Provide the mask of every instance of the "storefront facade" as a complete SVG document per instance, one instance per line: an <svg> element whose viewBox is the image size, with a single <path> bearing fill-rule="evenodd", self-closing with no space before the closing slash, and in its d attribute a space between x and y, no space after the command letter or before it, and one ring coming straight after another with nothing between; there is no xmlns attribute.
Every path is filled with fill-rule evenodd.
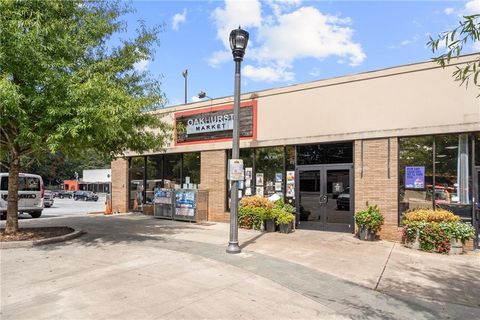
<svg viewBox="0 0 480 320"><path fill-rule="evenodd" d="M276 193L297 207L297 220L300 228L341 232L354 232L353 213L365 206L366 202L378 205L386 218L381 237L398 241L401 236L401 216L406 210L421 207L446 207L460 215L465 220L478 225L476 207L480 166L480 101L477 89L461 87L451 77L456 65L443 69L432 63L428 62L252 93L243 94L240 117L241 157L244 162L246 180L242 183L239 196L258 195L269 196ZM130 154L112 162L112 193L113 209L121 211L138 210L149 211L155 187L200 189L208 191L208 219L214 221L229 221L229 183L227 179L227 163L230 156L233 98L227 97L174 107L158 112L174 127L173 138L161 153L150 152L143 155ZM475 56L464 56L457 62L461 64L473 60Z"/></svg>

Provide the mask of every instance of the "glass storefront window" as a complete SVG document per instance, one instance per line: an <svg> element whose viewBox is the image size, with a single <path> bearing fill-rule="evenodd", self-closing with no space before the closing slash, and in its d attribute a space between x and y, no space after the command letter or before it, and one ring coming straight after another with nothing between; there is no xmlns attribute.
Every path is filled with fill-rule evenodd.
<svg viewBox="0 0 480 320"><path fill-rule="evenodd" d="M196 152L197 153L187 153L183 154L183 168L182 172L183 180L183 187L187 187L187 189L197 189L200 182L200 153Z"/></svg>
<svg viewBox="0 0 480 320"><path fill-rule="evenodd" d="M333 143L325 144L305 145L297 146L297 164L300 165L329 164L353 163L353 143L350 142L346 143Z"/></svg>
<svg viewBox="0 0 480 320"><path fill-rule="evenodd" d="M138 211L142 210L143 206L144 196L144 157L133 157L130 159L129 176L129 208L134 211Z"/></svg>
<svg viewBox="0 0 480 320"><path fill-rule="evenodd" d="M432 188L433 176L433 138L430 136L426 137L399 138L400 145L399 160L399 211L401 215L408 210L420 208L432 208L432 203L431 196L428 195L428 190Z"/></svg>
<svg viewBox="0 0 480 320"><path fill-rule="evenodd" d="M453 212L462 217L471 217L471 188L469 180L470 173L469 168L470 161L469 154L469 141L468 134L460 134L456 135L441 135L435 137L435 205L446 209Z"/></svg>
<svg viewBox="0 0 480 320"><path fill-rule="evenodd" d="M399 222L401 222L402 215L407 210L419 208L429 208L440 207L453 212L461 217L466 221L472 221L472 177L471 158L473 154L471 134L446 134L444 135L399 138Z"/></svg>
<svg viewBox="0 0 480 320"><path fill-rule="evenodd" d="M283 197L284 179L284 147L268 147L266 148L261 148L255 149L255 174L253 179L255 180L255 194L259 195L270 196L276 193Z"/></svg>
<svg viewBox="0 0 480 320"><path fill-rule="evenodd" d="M147 176L146 193L145 191L146 197L146 203L149 204L153 203L154 194L155 188L159 188L163 187L163 155L155 155L153 156L147 156Z"/></svg>
<svg viewBox="0 0 480 320"><path fill-rule="evenodd" d="M164 154L164 184L165 188L172 189L181 189L182 160L182 154Z"/></svg>

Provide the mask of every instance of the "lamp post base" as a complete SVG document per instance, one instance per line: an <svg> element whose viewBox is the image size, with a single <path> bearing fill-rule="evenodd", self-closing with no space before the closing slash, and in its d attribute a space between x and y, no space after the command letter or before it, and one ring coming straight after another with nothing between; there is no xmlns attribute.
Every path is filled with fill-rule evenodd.
<svg viewBox="0 0 480 320"><path fill-rule="evenodd" d="M226 250L227 253L236 254L241 252L241 250L238 244L238 242L230 242Z"/></svg>

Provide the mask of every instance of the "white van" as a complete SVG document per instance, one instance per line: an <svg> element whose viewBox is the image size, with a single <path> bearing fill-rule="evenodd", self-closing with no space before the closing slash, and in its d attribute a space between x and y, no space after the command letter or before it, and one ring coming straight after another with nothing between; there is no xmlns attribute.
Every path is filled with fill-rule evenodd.
<svg viewBox="0 0 480 320"><path fill-rule="evenodd" d="M19 213L28 213L34 218L39 218L42 213L43 206L44 186L42 177L38 175L25 173L19 173L19 190L18 194L19 198L18 209ZM5 215L6 217L7 207L8 185L9 175L8 173L0 173L0 214L3 219Z"/></svg>

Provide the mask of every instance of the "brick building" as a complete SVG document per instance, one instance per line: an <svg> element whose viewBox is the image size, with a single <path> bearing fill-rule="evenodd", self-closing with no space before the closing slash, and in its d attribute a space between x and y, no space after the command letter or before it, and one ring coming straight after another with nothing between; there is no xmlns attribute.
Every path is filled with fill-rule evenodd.
<svg viewBox="0 0 480 320"><path fill-rule="evenodd" d="M478 227L478 206L480 167L480 107L477 89L473 85L466 88L453 80L452 73L457 66L475 59L475 55L466 55L444 70L431 62L426 62L262 91L242 94L240 119L241 151L246 177L240 186L240 196L257 194L267 196L276 193L296 206L298 227L339 232L354 232L353 213L365 207L366 202L378 205L386 219L381 236L388 239L399 240L402 214L409 209L423 207L444 207L455 212ZM226 179L231 146L233 96L168 108L158 113L175 128L172 140L161 154L132 155L112 161L112 193L114 210L125 211L139 208L149 213L155 188L195 188L208 190L208 219L214 221L229 221L229 183Z"/></svg>

